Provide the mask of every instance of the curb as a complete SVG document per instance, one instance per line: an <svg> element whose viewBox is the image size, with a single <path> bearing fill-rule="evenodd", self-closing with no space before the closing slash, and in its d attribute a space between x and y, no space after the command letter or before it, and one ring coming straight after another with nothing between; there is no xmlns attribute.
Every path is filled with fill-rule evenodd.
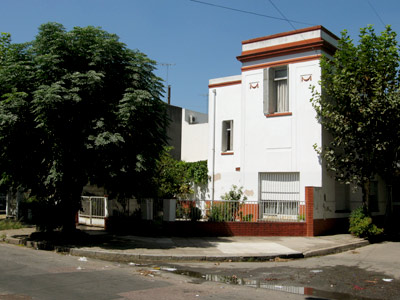
<svg viewBox="0 0 400 300"><path fill-rule="evenodd" d="M314 250L307 251L303 253L304 258L312 257L317 256L321 256L338 253L343 252L365 246L371 244L366 240L362 240L364 241L355 242L353 243L330 247Z"/></svg>
<svg viewBox="0 0 400 300"><path fill-rule="evenodd" d="M3 239L4 242L9 244L18 245L25 245L27 238L19 238L7 237Z"/></svg>
<svg viewBox="0 0 400 300"><path fill-rule="evenodd" d="M25 247L32 248L38 250L54 251L59 252L69 252L70 247L59 247L49 242L45 241L32 241L28 240L28 237L24 238L5 237L7 238L2 239L3 242L14 245L27 246Z"/></svg>
<svg viewBox="0 0 400 300"><path fill-rule="evenodd" d="M231 256L216 255L212 256L196 255L173 255L151 254L145 254L125 253L109 251L103 251L84 249L75 248L68 246L57 246L49 242L43 241L29 241L27 237L23 238L6 237L2 239L3 242L15 245L21 245L38 250L43 250L67 253L74 256L83 256L108 261L121 262L144 261L153 262L166 261L185 261L230 262L251 262L272 261L278 259L294 259L305 258L328 255L343 252L365 246L370 244L369 241L365 240L336 246L313 250L288 254L250 255L246 256L241 255Z"/></svg>
<svg viewBox="0 0 400 300"><path fill-rule="evenodd" d="M119 262L131 262L136 260L145 261L197 261L220 262L242 262L269 261L277 258L284 259L296 259L304 257L302 253L283 254L262 255L242 256L244 255L230 256L226 256L182 255L168 255L146 254L123 253L108 251L95 251L84 249L71 248L68 254L75 256L83 256L96 259Z"/></svg>

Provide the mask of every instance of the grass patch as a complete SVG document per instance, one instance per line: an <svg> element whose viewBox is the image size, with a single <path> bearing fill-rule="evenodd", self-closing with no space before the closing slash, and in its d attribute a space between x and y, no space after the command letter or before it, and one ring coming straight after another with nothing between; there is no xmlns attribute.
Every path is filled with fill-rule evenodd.
<svg viewBox="0 0 400 300"><path fill-rule="evenodd" d="M0 230L17 229L19 229L25 227L21 222L9 219L3 219L5 220L0 220Z"/></svg>

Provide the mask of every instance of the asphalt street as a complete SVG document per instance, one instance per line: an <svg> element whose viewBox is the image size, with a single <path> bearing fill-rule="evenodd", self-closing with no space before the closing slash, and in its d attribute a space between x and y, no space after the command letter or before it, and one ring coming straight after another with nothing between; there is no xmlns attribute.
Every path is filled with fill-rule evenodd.
<svg viewBox="0 0 400 300"><path fill-rule="evenodd" d="M0 244L0 299L168 299L351 299L399 299L400 295L400 243L387 242L379 244L375 244L338 254L294 260L279 259L269 262L198 262L176 263L116 263L60 254L48 251L40 251L8 244Z"/></svg>
<svg viewBox="0 0 400 300"><path fill-rule="evenodd" d="M123 264L101 261L80 257L59 254L49 251L40 251L8 244L0 244L0 299L94 299L98 300L105 299L186 299L291 299L306 299L304 295L293 294L270 290L258 289L235 285L228 285L224 283L207 281L180 275L159 267L135 265L127 263Z"/></svg>
<svg viewBox="0 0 400 300"><path fill-rule="evenodd" d="M230 284L248 285L259 288L280 290L293 293L306 294L323 299L400 299L400 242L384 242L378 244L374 244L338 254L293 260L277 259L270 262L257 262L253 263L245 262L237 263L229 262L213 263L207 262L177 263L169 265L170 268L176 268L178 273L213 281L226 282Z"/></svg>

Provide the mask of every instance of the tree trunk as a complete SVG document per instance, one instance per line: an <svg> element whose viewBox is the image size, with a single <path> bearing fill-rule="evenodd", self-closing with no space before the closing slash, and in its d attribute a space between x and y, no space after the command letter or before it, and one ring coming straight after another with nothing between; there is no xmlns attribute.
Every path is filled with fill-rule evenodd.
<svg viewBox="0 0 400 300"><path fill-rule="evenodd" d="M363 182L362 187L362 205L365 212L368 212L369 204L369 195L370 185L370 181L368 178L367 180Z"/></svg>
<svg viewBox="0 0 400 300"><path fill-rule="evenodd" d="M82 188L76 188L72 187L71 189L77 190L75 192L71 192L67 194L62 198L64 202L62 206L63 208L62 215L63 219L62 226L62 231L67 232L74 232L76 229L76 215L78 212L80 208L80 199L82 191Z"/></svg>
<svg viewBox="0 0 400 300"><path fill-rule="evenodd" d="M74 206L71 200L71 199L66 200L69 202L68 204L64 205L63 220L62 227L62 231L65 232L74 232L76 229L76 214L78 210L77 210L73 208Z"/></svg>

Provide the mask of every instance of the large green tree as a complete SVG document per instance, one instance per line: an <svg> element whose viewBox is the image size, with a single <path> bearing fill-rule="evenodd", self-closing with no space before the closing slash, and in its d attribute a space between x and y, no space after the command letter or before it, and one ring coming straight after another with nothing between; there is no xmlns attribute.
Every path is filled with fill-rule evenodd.
<svg viewBox="0 0 400 300"><path fill-rule="evenodd" d="M399 50L395 34L389 26L378 36L372 26L360 29L359 41L356 45L344 30L341 36L334 58L322 57L321 62L322 75L321 80L321 93L314 86L312 102L322 126L328 133L328 143L319 148L329 170L333 172L338 180L347 183L352 183L362 188L364 204L368 204L368 198L370 182L377 174L389 181L393 175L399 171L400 125L400 104L399 89L400 85L399 68Z"/></svg>
<svg viewBox="0 0 400 300"><path fill-rule="evenodd" d="M208 178L207 161L188 162L175 160L171 155L172 147L165 147L157 161L156 168L156 172L153 180L157 189L157 194L160 199L185 198L194 193L194 188L196 185L205 186L208 182Z"/></svg>
<svg viewBox="0 0 400 300"><path fill-rule="evenodd" d="M6 34L2 39L0 65L0 158L1 184L9 187L30 189L33 196L53 208L58 220L65 230L74 228L74 217L80 206L80 197L83 187L89 183L103 186L116 198L151 196L153 175L155 162L166 141L165 129L167 124L164 104L161 100L162 88L161 80L154 75L155 62L139 51L128 49L115 35L91 26L67 31L61 24L49 23L40 26L38 35L32 42L21 44L12 44Z"/></svg>

